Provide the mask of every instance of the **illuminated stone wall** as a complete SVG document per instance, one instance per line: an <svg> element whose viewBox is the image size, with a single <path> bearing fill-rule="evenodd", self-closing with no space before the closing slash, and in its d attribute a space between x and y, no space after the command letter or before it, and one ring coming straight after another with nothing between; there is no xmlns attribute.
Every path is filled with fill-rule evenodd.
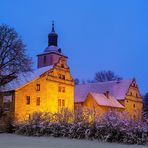
<svg viewBox="0 0 148 148"><path fill-rule="evenodd" d="M92 110L92 111L96 111L97 116L98 115L101 115L106 112L110 110L114 110L122 112L123 111L127 111L129 115L129 117L131 117L137 119L142 117L142 109L143 107L142 98L139 91L138 87L135 80L133 80L133 81L129 88L127 92L127 94L125 94L125 98L124 98L118 101L126 108L123 109L107 107L98 105L91 95L88 95L83 103L75 103L75 109L81 108L85 109L88 108Z"/></svg>
<svg viewBox="0 0 148 148"><path fill-rule="evenodd" d="M86 98L85 102L81 104L83 105L81 106L85 109L86 108L92 109L91 110L96 113L96 115L102 116L100 115L102 115L108 111L112 110L117 111L122 111L125 109L115 107L101 106L97 104L97 103L91 95L89 94Z"/></svg>
<svg viewBox="0 0 148 148"><path fill-rule="evenodd" d="M141 117L143 105L142 101L142 97L141 96L137 85L135 81L135 79L130 86L125 98L123 101L121 101L119 102L125 106L125 110L129 113L131 117L136 118Z"/></svg>
<svg viewBox="0 0 148 148"><path fill-rule="evenodd" d="M49 112L54 113L58 112L61 108L67 108L72 111L74 111L74 82L72 76L71 76L69 67L67 66L67 62L65 58L61 58L57 64L50 70L43 74L41 77L34 80L22 87L17 89L15 93L15 115L17 120L23 120L29 118L33 112ZM27 104L27 96L30 96L30 104ZM40 98L40 105L37 105L37 98ZM40 85L40 90L38 90L37 85ZM60 104L59 104L59 100L61 100L61 106Z"/></svg>

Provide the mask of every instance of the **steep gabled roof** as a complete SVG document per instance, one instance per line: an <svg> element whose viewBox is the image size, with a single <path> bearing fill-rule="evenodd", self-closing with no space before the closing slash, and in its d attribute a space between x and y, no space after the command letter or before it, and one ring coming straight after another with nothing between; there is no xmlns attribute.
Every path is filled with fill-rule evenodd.
<svg viewBox="0 0 148 148"><path fill-rule="evenodd" d="M37 69L32 71L19 74L17 78L8 83L2 87L0 89L1 92L14 90L26 84L35 79L39 77L44 73L49 70L53 68L53 65L49 66L48 66Z"/></svg>
<svg viewBox="0 0 148 148"><path fill-rule="evenodd" d="M75 103L82 102L84 102L85 99L88 94L88 93L92 92L93 93L103 93L107 91L109 91L110 95L117 99L117 100L121 100L124 99L127 92L129 88L129 87L133 80L131 79L127 80L113 81L105 82L91 83L85 84L75 85Z"/></svg>
<svg viewBox="0 0 148 148"><path fill-rule="evenodd" d="M96 102L98 105L102 106L113 107L120 108L124 108L124 106L119 103L114 97L109 95L108 98L103 94L95 93L90 93L90 94Z"/></svg>

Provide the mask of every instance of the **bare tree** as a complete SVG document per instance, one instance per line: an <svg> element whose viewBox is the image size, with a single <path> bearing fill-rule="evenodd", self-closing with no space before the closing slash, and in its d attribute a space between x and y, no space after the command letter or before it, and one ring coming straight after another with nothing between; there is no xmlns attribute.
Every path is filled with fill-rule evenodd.
<svg viewBox="0 0 148 148"><path fill-rule="evenodd" d="M120 80L123 78L116 75L115 74L115 73L109 70L107 71L101 71L96 73L95 76L95 81L99 82L103 82L116 80Z"/></svg>
<svg viewBox="0 0 148 148"><path fill-rule="evenodd" d="M25 46L23 42L14 29L6 25L0 25L0 86L1 86L9 82L15 78L16 78L19 73L24 72L30 71L32 68L32 59L26 54L26 50Z"/></svg>

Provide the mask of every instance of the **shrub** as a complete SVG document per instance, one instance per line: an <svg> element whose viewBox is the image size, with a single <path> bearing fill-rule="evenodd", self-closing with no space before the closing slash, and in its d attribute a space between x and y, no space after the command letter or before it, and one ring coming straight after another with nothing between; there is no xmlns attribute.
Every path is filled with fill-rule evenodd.
<svg viewBox="0 0 148 148"><path fill-rule="evenodd" d="M87 113L82 111L76 112L75 115L74 115L68 111L64 111L62 112L57 114L43 113L34 113L34 114L30 120L23 123L17 123L16 126L16 133L19 134L30 136L44 136L65 137L79 139L88 139L92 140L95 139L100 141L111 142L123 143L130 144L143 144L147 145L148 143L148 123L144 121L136 121L132 119L128 118L125 117L127 113L109 112L98 118L92 118L92 112L88 111ZM90 117L89 115L90 112Z"/></svg>

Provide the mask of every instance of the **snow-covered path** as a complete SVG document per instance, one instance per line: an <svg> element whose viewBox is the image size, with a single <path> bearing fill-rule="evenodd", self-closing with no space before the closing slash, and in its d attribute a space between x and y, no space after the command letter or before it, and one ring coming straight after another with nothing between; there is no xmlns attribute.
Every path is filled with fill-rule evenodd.
<svg viewBox="0 0 148 148"><path fill-rule="evenodd" d="M147 148L144 146L126 145L113 144L105 143L101 143L97 141L80 140L72 139L61 138L45 137L28 137L11 134L0 134L0 148Z"/></svg>

